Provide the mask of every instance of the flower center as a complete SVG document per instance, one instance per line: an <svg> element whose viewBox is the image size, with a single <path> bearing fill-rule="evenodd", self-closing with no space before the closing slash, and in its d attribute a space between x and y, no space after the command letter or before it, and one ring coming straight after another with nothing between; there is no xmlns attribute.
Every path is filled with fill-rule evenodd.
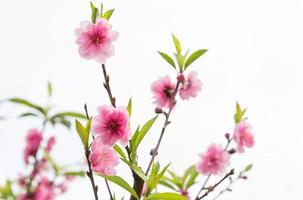
<svg viewBox="0 0 303 200"><path fill-rule="evenodd" d="M168 86L166 86L163 91L166 96L166 97L171 98L173 97L173 90Z"/></svg>
<svg viewBox="0 0 303 200"><path fill-rule="evenodd" d="M114 133L117 129L118 126L116 122L115 121L111 121L113 122L110 122L108 128L111 132L112 133Z"/></svg>
<svg viewBox="0 0 303 200"><path fill-rule="evenodd" d="M91 38L93 44L97 46L103 42L104 38L102 35L102 34L99 33L95 33Z"/></svg>

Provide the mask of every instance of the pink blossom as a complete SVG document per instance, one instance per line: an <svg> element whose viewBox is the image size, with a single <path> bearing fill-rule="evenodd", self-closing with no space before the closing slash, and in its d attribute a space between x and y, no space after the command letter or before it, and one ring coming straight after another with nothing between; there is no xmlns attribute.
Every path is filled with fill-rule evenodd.
<svg viewBox="0 0 303 200"><path fill-rule="evenodd" d="M55 199L54 189L53 187L53 183L48 180L46 179L48 178L43 177L39 183L36 189L35 194L35 200L51 200Z"/></svg>
<svg viewBox="0 0 303 200"><path fill-rule="evenodd" d="M77 36L76 42L79 47L79 52L81 57L87 59L93 59L100 64L104 64L108 58L114 55L114 48L112 42L118 38L118 32L111 30L112 26L108 21L102 18L97 18L95 24L89 21L81 22L80 27L75 30L76 38Z"/></svg>
<svg viewBox="0 0 303 200"><path fill-rule="evenodd" d="M245 146L249 148L253 147L254 145L254 136L251 130L252 128L250 124L246 123L246 121L244 120L237 124L236 123L234 134L234 139L237 145L237 150L239 153L243 153L244 152L244 148Z"/></svg>
<svg viewBox="0 0 303 200"><path fill-rule="evenodd" d="M224 172L227 165L228 167L229 163L229 154L219 145L215 144L211 144L208 148L206 153L199 155L201 156L201 160L197 165L197 171L205 175L214 174L219 174Z"/></svg>
<svg viewBox="0 0 303 200"><path fill-rule="evenodd" d="M169 76L165 76L160 78L152 84L151 89L154 95L155 101L154 103L159 107L162 108L166 107L169 108L173 105L174 101L174 96L175 84L171 82L171 80Z"/></svg>
<svg viewBox="0 0 303 200"><path fill-rule="evenodd" d="M49 152L51 151L53 147L56 142L56 138L53 136L49 138L47 142L46 150Z"/></svg>
<svg viewBox="0 0 303 200"><path fill-rule="evenodd" d="M90 163L91 161L92 169L93 171L102 175L106 175L110 176L115 175L116 171L114 167L118 165L119 163L119 158L116 153L114 149L110 146L104 144L103 145L102 138L98 137L92 142L91 149L91 153L89 157Z"/></svg>
<svg viewBox="0 0 303 200"><path fill-rule="evenodd" d="M26 140L26 146L24 150L24 159L27 164L28 162L30 156L35 156L39 148L40 144L42 140L42 133L40 132L36 129L32 129L27 133Z"/></svg>
<svg viewBox="0 0 303 200"><path fill-rule="evenodd" d="M198 73L193 71L188 74L188 75L182 83L180 88L179 90L179 94L181 98L181 99L185 100L189 100L190 97L195 97L199 94L197 93L202 90L202 82L197 78L198 74Z"/></svg>
<svg viewBox="0 0 303 200"><path fill-rule="evenodd" d="M128 142L130 135L129 120L129 116L126 108L115 108L111 106L102 106L98 108L98 114L97 116L93 118L92 127L95 136L100 137L101 137L103 144L110 145L115 144L118 140L122 145L126 146Z"/></svg>

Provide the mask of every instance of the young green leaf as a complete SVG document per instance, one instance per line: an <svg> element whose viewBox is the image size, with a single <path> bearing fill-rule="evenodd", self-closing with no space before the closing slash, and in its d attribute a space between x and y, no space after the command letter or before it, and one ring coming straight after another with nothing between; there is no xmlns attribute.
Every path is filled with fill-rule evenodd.
<svg viewBox="0 0 303 200"><path fill-rule="evenodd" d="M148 178L144 173L142 169L138 166L136 165L138 164L132 163L126 159L122 158L120 159L127 164L140 178L146 182L148 179Z"/></svg>
<svg viewBox="0 0 303 200"><path fill-rule="evenodd" d="M166 60L175 70L176 68L176 66L174 60L167 54L163 52L158 51L158 52L164 60Z"/></svg>
<svg viewBox="0 0 303 200"><path fill-rule="evenodd" d="M104 18L108 20L110 19L114 11L114 9L111 9L107 11L103 14L102 18Z"/></svg>
<svg viewBox="0 0 303 200"><path fill-rule="evenodd" d="M64 111L66 112L61 112L56 114L51 117L51 118L62 117L68 117L82 119L87 119L86 115L85 115L81 113L74 112L68 111Z"/></svg>
<svg viewBox="0 0 303 200"><path fill-rule="evenodd" d="M242 109L239 103L237 101L236 106L236 112L234 116L235 123L239 123L242 119L246 111L246 109L242 110Z"/></svg>
<svg viewBox="0 0 303 200"><path fill-rule="evenodd" d="M124 159L128 159L127 158L125 154L121 148L120 148L116 143L113 147L118 154Z"/></svg>
<svg viewBox="0 0 303 200"><path fill-rule="evenodd" d="M128 102L127 109L129 116L130 117L132 113L132 98L130 98Z"/></svg>
<svg viewBox="0 0 303 200"><path fill-rule="evenodd" d="M138 133L138 134L135 141L134 140L134 145L133 150L135 153L137 149L141 142L156 120L157 119L157 115L156 117L154 117L145 123Z"/></svg>
<svg viewBox="0 0 303 200"><path fill-rule="evenodd" d="M38 117L38 115L34 113L29 112L25 112L27 113L24 113L18 116L19 118L30 117Z"/></svg>
<svg viewBox="0 0 303 200"><path fill-rule="evenodd" d="M51 97L52 95L52 85L50 81L49 81L47 86L48 90L48 96Z"/></svg>
<svg viewBox="0 0 303 200"><path fill-rule="evenodd" d="M101 176L114 183L121 187L127 191L134 197L138 200L139 200L139 198L135 190L122 178L118 176L106 176L98 175Z"/></svg>
<svg viewBox="0 0 303 200"><path fill-rule="evenodd" d="M179 54L181 53L182 49L181 44L178 38L173 34L172 35L174 44L176 49L176 53Z"/></svg>
<svg viewBox="0 0 303 200"><path fill-rule="evenodd" d="M152 194L147 197L148 200L186 200L188 199L184 196L176 193L167 192L163 192L165 193L156 193Z"/></svg>
<svg viewBox="0 0 303 200"><path fill-rule="evenodd" d="M201 49L199 50L198 50L191 54L187 60L186 61L184 67L185 69L196 60L205 53L207 52L207 49Z"/></svg>
<svg viewBox="0 0 303 200"><path fill-rule="evenodd" d="M46 115L47 112L46 111L43 107L33 103L27 100L20 98L11 98L9 99L8 100L8 101L14 103L19 104L30 108L34 108L33 109L38 111L44 115Z"/></svg>
<svg viewBox="0 0 303 200"><path fill-rule="evenodd" d="M88 149L89 137L90 130L91 118L90 121L89 119L85 128L78 120L75 120L76 130L80 138L85 149L86 150Z"/></svg>
<svg viewBox="0 0 303 200"><path fill-rule="evenodd" d="M48 151L45 150L44 152L44 156L47 160L49 164L50 163L51 166L56 173L58 173L60 168L58 166L54 160L52 158Z"/></svg>
<svg viewBox="0 0 303 200"><path fill-rule="evenodd" d="M85 172L83 171L67 171L69 172L64 172L63 175L66 176L70 176L74 177L78 176L82 177L85 176Z"/></svg>
<svg viewBox="0 0 303 200"><path fill-rule="evenodd" d="M177 61L178 65L180 71L183 71L185 59L185 56L184 56L180 54L174 54Z"/></svg>
<svg viewBox="0 0 303 200"><path fill-rule="evenodd" d="M244 172L247 172L251 170L253 166L253 164L249 164L249 165L245 167Z"/></svg>
<svg viewBox="0 0 303 200"><path fill-rule="evenodd" d="M163 179L159 181L159 185L160 184L177 192L180 190L175 189L175 187L168 181L164 179Z"/></svg>

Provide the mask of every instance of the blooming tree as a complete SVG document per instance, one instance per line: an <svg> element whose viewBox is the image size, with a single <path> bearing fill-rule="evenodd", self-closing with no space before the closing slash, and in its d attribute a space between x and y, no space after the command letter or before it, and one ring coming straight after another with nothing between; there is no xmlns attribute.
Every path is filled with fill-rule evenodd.
<svg viewBox="0 0 303 200"><path fill-rule="evenodd" d="M207 52L207 49L200 49L193 52L184 51L180 41L176 36L172 35L175 51L172 56L164 52L157 52L175 72L175 77L163 75L151 84L151 92L153 96L155 108L154 110L155 116L133 130L131 126L132 104L131 97L127 105L117 105L115 96L110 86L110 76L107 71L106 61L114 56L114 43L118 40L119 33L113 30L109 21L115 9L105 10L102 3L100 9L91 3L92 16L90 20L81 22L79 27L75 29L76 42L80 56L85 59L97 62L102 69L103 86L108 97L109 102L103 102L97 109L97 113L94 117L89 114L86 103L84 107L85 114L70 112L61 112L53 114L51 104L44 107L19 98L12 98L7 101L27 106L35 111L22 114L23 117L36 117L40 116L43 120L41 129L31 129L26 136L26 146L23 154L25 165L31 169L28 175L20 175L17 182L18 190L14 189L12 181L8 181L4 186L0 187L0 196L4 199L31 200L52 200L58 195L66 191L66 186L72 176L78 176L86 175L90 181L93 195L87 199L104 199L107 195L112 200L118 199L109 182L116 184L125 190L125 194L119 194L119 198L134 200L186 200L190 199L199 200L209 197L210 193L214 193L216 199L226 192L230 191L234 182L247 179L246 173L252 168L251 164L238 171L230 166L232 156L244 153L246 149L254 146L254 135L250 124L245 116L246 110L237 103L234 118L234 131L224 134L226 144L211 143L200 155L196 162L189 166L182 175L177 174L169 169L170 165L162 166L157 158L161 144L169 127L172 123L171 116L177 108L177 101L189 101L197 96L202 90L202 82L195 71L189 71L194 62ZM67 127L71 126L70 120L75 118L76 131L83 145L83 156L87 159L85 171L72 171L58 166L51 156L51 152L56 140L55 137L46 137L43 133L47 125L61 124ZM142 166L138 157L139 147L160 115L165 116L158 140L153 148L145 154L150 154L148 165ZM132 175L132 180L124 180L116 168L120 163L128 166ZM108 194L101 193L96 182L97 178L104 179ZM226 188L218 190L218 188L224 181L229 183ZM50 83L48 89L50 99L52 89ZM197 187L199 191L193 191L193 184ZM217 177L217 182L213 181L212 177Z"/></svg>
<svg viewBox="0 0 303 200"><path fill-rule="evenodd" d="M118 39L118 33L113 31L109 21L115 9L105 10L102 3L99 9L91 2L92 15L90 21L81 22L80 27L75 30L76 42L81 57L85 59L92 59L102 66L104 86L110 102L97 108L98 114L90 117L85 104L87 122L83 124L76 120L76 128L82 142L87 160L88 168L87 175L90 179L95 200L99 200L99 195L104 196L98 193L98 187L95 181L96 176L104 179L111 200L117 199L108 182L112 182L120 186L130 193L130 200L144 199L148 200L165 199L192 199L199 200L205 198L209 193L214 192L218 185L228 179L230 183L229 187L221 191L216 198L230 189L235 180L248 178L244 174L250 170L253 165L249 165L234 178L235 171L232 167L226 174L227 169L230 164L231 155L244 152L245 147L249 148L254 146L254 137L249 124L244 116L246 111L237 102L235 117L235 126L233 134L224 134L227 142L224 148L219 144L211 144L206 151L202 153L196 165L189 166L182 177L169 170L169 164L161 168L159 162L156 157L168 126L171 124L170 117L176 107L179 96L181 100L189 100L196 97L202 89L202 83L199 79L196 71L189 71L189 67L200 57L206 53L208 49L200 49L190 54L188 50L184 53L179 39L173 34L173 41L176 51L172 57L165 52L157 52L176 72L176 79L168 76L163 76L150 85L154 100L156 116L149 120L132 133L130 125L130 117L132 113L132 100L130 99L128 105L118 107L110 85L110 78L105 64L108 59L114 55L113 42ZM138 147L157 119L159 115L164 115L165 119L157 143L150 153L151 157L146 170L140 165L138 155ZM120 160L129 167L133 176L132 184L120 177L115 169ZM196 195L188 193L191 187L199 182L199 174L205 179ZM209 184L211 176L221 176L226 173L220 181L213 184ZM161 192L157 189L159 185L165 186L168 190Z"/></svg>

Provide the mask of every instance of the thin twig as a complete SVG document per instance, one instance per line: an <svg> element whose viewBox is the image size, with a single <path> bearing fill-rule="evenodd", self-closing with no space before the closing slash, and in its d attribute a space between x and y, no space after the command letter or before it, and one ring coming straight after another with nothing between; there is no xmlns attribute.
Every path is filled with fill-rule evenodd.
<svg viewBox="0 0 303 200"><path fill-rule="evenodd" d="M165 121L161 131L161 133L156 146L152 151L152 156L146 171L145 174L146 175L148 175L149 172L156 156L157 156L159 148L165 132L167 125L170 123L169 118L173 109L176 104L176 98L175 98L178 91L180 85L180 81L178 81L173 93L172 98L173 104L171 105L167 114L165 114Z"/></svg>
<svg viewBox="0 0 303 200"><path fill-rule="evenodd" d="M210 187L202 196L197 198L196 200L200 200L207 196L208 194L214 191L216 187L220 185L223 181L234 174L234 169L231 169L233 170L229 170L231 171L225 175L222 179L213 186Z"/></svg>
<svg viewBox="0 0 303 200"><path fill-rule="evenodd" d="M210 179L212 175L213 174L209 174L202 186L198 193L199 194L197 194L195 199L197 200L199 199L199 195L200 195L202 191L206 189L206 185ZM227 150L233 138L231 138L227 140L227 143L224 149L224 151L228 151Z"/></svg>

